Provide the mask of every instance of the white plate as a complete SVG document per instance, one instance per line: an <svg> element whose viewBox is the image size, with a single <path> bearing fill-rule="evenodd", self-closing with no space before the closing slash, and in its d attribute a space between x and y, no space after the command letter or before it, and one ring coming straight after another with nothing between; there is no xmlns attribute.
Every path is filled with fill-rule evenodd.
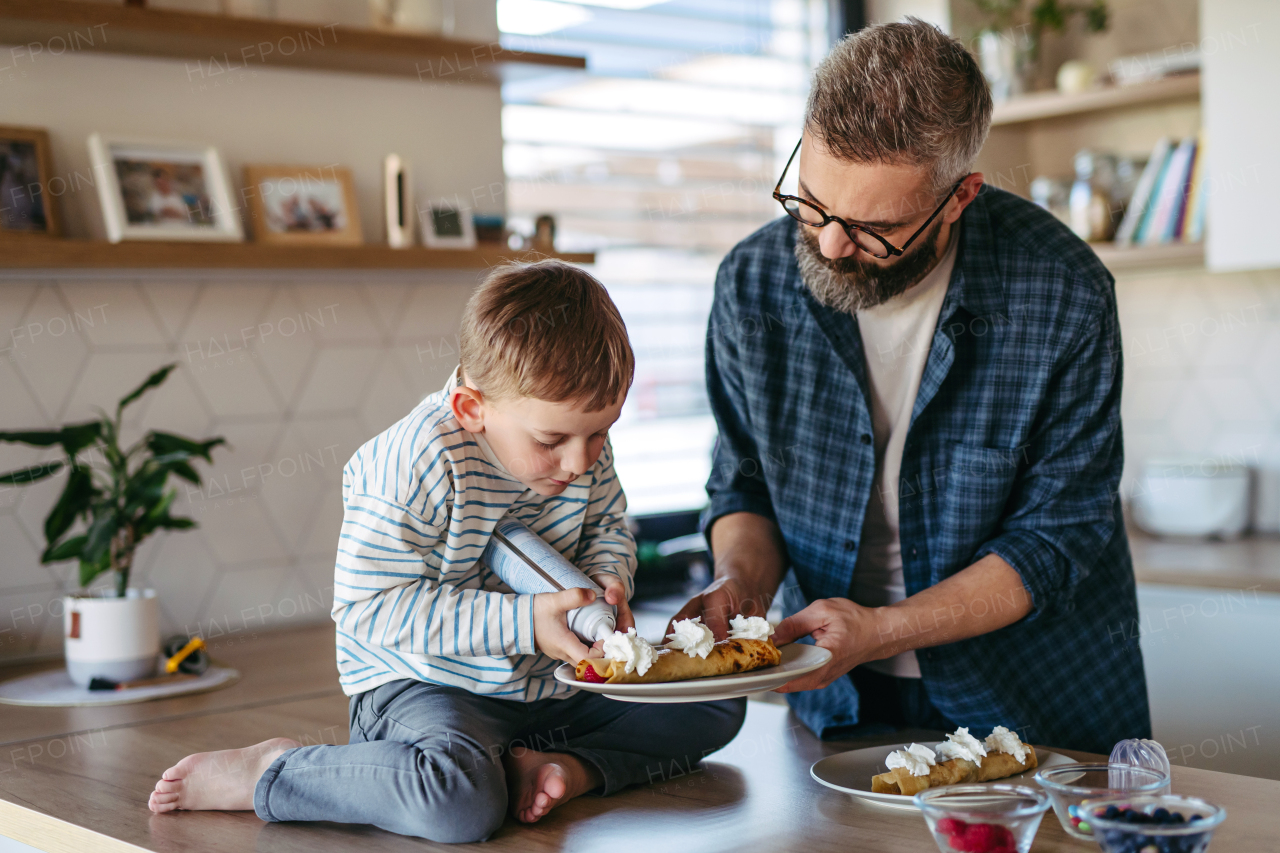
<svg viewBox="0 0 1280 853"><path fill-rule="evenodd" d="M566 663L557 668L554 675L558 681L586 691L598 693L619 701L645 703L690 703L735 698L772 690L803 674L819 668L827 663L833 655L827 650L813 645L792 643L781 647L781 664L741 674L707 677L674 682L635 684L602 684L581 682L576 679L574 667Z"/></svg>
<svg viewBox="0 0 1280 853"><path fill-rule="evenodd" d="M886 771L885 761L890 753L908 745L900 744L866 748L829 756L812 765L810 775L822 785L884 806L903 809L916 809L912 797L871 792L872 777ZM1072 759L1057 753L1045 750L1037 750L1038 767L994 782L1009 784L1032 784L1034 775L1039 769L1073 763ZM936 743L925 743L932 749Z"/></svg>

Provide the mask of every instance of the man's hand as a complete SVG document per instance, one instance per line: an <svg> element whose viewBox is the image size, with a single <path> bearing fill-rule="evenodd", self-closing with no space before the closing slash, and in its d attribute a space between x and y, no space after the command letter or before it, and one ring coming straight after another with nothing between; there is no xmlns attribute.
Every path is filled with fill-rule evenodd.
<svg viewBox="0 0 1280 853"><path fill-rule="evenodd" d="M554 593L543 593L534 595L533 615L535 644L539 652L574 665L591 655L588 648L568 627L566 613L590 603L597 597L595 591L581 588L573 588Z"/></svg>
<svg viewBox="0 0 1280 853"><path fill-rule="evenodd" d="M794 692L823 688L861 663L888 658L903 652L966 639L1003 628L1027 616L1033 603L1017 571L996 554L988 554L972 565L934 585L892 605L876 608L864 607L846 599L823 599L781 622L772 640L779 646L811 634L817 645L831 651L834 657L825 667L791 681L776 692Z"/></svg>
<svg viewBox="0 0 1280 853"><path fill-rule="evenodd" d="M748 590L742 580L729 576L724 576L715 580L701 592L684 605L668 624L665 634L672 634L674 622L698 616L702 616L702 622L711 629L716 640L720 641L727 637L731 618L740 614L746 616L764 616L767 610L767 599L761 592Z"/></svg>
<svg viewBox="0 0 1280 853"><path fill-rule="evenodd" d="M779 646L811 634L816 645L830 651L834 657L824 667L804 675L777 689L778 693L797 692L824 688L859 664L875 658L867 655L878 647L876 611L845 599L822 599L780 622L772 639Z"/></svg>

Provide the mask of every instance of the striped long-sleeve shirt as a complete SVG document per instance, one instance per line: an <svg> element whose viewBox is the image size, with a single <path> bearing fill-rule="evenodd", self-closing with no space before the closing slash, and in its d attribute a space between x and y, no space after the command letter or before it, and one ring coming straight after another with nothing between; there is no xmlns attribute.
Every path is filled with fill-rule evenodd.
<svg viewBox="0 0 1280 853"><path fill-rule="evenodd" d="M625 497L614 471L612 450L608 442L590 470L553 498L527 490L500 462L482 436L465 431L452 414L448 401L457 373L442 390L427 397L407 416L360 448L344 469L344 515L336 562L333 618L337 625L337 664L344 693L354 695L393 680L409 678L514 700L529 701L575 692L552 678L558 661L535 651L532 595L515 593L479 561L498 520L508 512L528 525L578 567L601 583L613 576L621 579L630 598L636 562L634 540L624 521Z"/></svg>

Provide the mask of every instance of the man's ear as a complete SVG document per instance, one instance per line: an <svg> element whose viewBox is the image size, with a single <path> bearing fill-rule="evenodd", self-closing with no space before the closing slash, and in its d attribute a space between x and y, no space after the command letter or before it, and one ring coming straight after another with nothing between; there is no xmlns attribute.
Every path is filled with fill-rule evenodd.
<svg viewBox="0 0 1280 853"><path fill-rule="evenodd" d="M451 410L458 421L467 432L478 433L484 433L484 402L483 395L479 390L465 386L459 386L453 390L450 399Z"/></svg>
<svg viewBox="0 0 1280 853"><path fill-rule="evenodd" d="M945 223L953 223L958 220L963 211L977 196L984 182L984 175L980 173L971 173L963 179L952 200L948 205L942 216Z"/></svg>

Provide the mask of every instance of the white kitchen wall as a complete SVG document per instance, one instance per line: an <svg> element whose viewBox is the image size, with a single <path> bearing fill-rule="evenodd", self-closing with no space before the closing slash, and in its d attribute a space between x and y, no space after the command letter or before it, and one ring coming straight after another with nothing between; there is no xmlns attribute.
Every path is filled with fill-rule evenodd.
<svg viewBox="0 0 1280 853"><path fill-rule="evenodd" d="M1280 192L1280 170L1276 169L1277 137L1280 133L1280 110L1275 109L1275 92L1280 83L1280 5L1273 0L1204 0L1200 3L1203 64L1202 86L1209 173L1215 179L1207 199L1207 218L1214 226L1207 230L1207 256L1209 268L1224 270L1265 268L1280 265L1280 244L1275 239L1276 199Z"/></svg>
<svg viewBox="0 0 1280 853"><path fill-rule="evenodd" d="M1274 498L1280 474L1280 321L1280 269L1215 274L1201 268L1126 272L1117 277L1117 297L1121 320L1125 373L1122 407L1126 456L1123 497L1132 495L1136 474L1147 459L1176 457L1209 469L1229 461L1246 465L1258 471L1258 528L1274 532L1280 529L1280 511Z"/></svg>
<svg viewBox="0 0 1280 853"><path fill-rule="evenodd" d="M185 141L216 145L225 161L236 196L245 164L344 165L353 172L366 242L383 242L382 162L386 154L396 152L410 161L416 199L459 198L480 212L504 210L500 89L496 86L394 77L264 67L253 58L267 51L247 44L248 60L235 63L155 59L65 50L61 55L0 47L0 124L41 127L50 133L57 188L70 236L105 238L86 142L93 131L132 138ZM298 31L333 44L335 30L310 21L298 25ZM109 27L88 34L110 39Z"/></svg>

